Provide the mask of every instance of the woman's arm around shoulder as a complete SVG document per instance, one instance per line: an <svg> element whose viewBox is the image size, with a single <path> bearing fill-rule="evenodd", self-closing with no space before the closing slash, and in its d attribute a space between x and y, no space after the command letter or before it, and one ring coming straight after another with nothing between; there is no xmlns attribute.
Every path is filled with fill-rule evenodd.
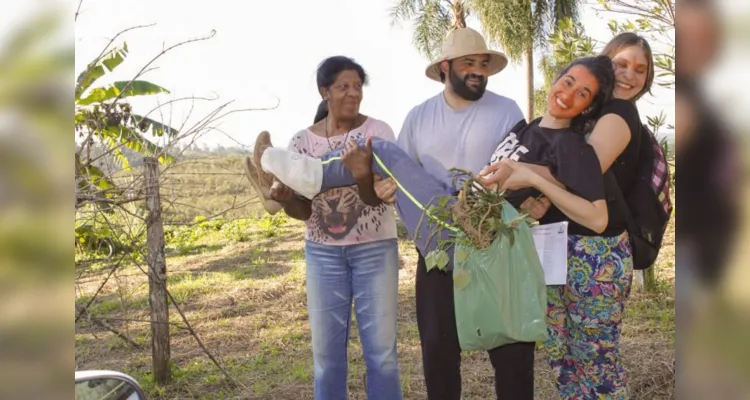
<svg viewBox="0 0 750 400"><path fill-rule="evenodd" d="M601 117L598 119L592 132L588 139L588 143L593 147L601 166L602 173L606 172L627 147L633 135L638 133L638 131L633 131L640 123L639 115L636 106L631 102L619 99L613 99L605 104Z"/></svg>

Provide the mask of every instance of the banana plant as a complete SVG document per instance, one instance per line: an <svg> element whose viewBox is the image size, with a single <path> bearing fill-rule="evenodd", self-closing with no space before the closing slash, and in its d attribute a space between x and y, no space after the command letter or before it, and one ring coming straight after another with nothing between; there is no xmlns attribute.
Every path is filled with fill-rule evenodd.
<svg viewBox="0 0 750 400"><path fill-rule="evenodd" d="M76 152L76 175L79 193L77 204L84 204L93 197L101 205L118 193L115 183L93 161L90 153L93 146L98 145L111 155L125 169L130 169L130 161L122 149L126 148L140 155L157 157L160 163L170 163L174 159L161 147L149 140L145 134L158 138L166 136L172 138L178 134L177 130L145 116L135 114L127 100L136 96L145 96L169 93L167 89L150 82L142 80L117 81L103 86L94 86L98 80L113 71L125 61L129 52L127 43L123 41L122 45L113 47L87 65L84 71L79 74L75 86L75 134L83 140L80 150Z"/></svg>

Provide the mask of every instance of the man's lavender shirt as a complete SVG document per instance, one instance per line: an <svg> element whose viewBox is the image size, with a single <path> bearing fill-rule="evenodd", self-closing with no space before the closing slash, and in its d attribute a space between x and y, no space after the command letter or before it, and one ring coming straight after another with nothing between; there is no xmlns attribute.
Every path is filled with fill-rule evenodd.
<svg viewBox="0 0 750 400"><path fill-rule="evenodd" d="M452 186L452 177L449 172L452 167L470 171L475 174L486 166L496 148L514 126L524 118L520 108L514 100L497 94L487 90L483 97L469 106L460 110L454 110L446 102L442 92L413 108L406 117L397 140L399 145L415 161L433 176L441 180L447 185Z"/></svg>

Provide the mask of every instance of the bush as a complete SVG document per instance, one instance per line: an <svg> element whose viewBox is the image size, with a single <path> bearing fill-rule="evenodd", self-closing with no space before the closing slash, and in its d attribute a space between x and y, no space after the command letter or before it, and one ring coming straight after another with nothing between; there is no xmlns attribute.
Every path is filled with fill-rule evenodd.
<svg viewBox="0 0 750 400"><path fill-rule="evenodd" d="M282 213L278 213L274 215L265 214L260 220L258 225L263 235L268 238L278 236L281 230L280 228L287 222L287 218L286 214Z"/></svg>

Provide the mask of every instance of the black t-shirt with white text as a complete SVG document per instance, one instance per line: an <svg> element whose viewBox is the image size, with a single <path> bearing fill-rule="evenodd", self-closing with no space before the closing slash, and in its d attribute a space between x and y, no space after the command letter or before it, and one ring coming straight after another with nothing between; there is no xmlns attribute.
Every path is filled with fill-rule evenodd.
<svg viewBox="0 0 750 400"><path fill-rule="evenodd" d="M605 199L604 183L599 161L593 149L586 141L584 135L567 128L556 129L539 127L540 117L527 125L519 123L506 137L495 150L489 164L508 158L519 162L547 166L554 178L564 185L569 192L591 202ZM596 233L572 221L553 204L539 222L545 224L569 221L568 233L573 234L596 236ZM507 192L507 200L517 209L529 197L538 197L541 193L532 187Z"/></svg>

